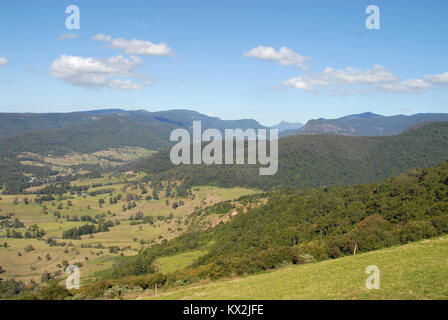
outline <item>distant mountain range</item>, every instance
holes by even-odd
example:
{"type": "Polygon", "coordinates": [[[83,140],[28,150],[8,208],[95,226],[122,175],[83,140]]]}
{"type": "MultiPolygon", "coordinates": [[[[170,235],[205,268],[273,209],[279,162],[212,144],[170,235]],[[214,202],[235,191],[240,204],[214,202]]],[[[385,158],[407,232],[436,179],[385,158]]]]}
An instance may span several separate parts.
{"type": "Polygon", "coordinates": [[[279,130],[279,133],[283,132],[287,130],[295,130],[299,129],[303,127],[303,124],[299,122],[290,122],[282,121],[276,125],[271,126],[268,128],[277,129],[279,130]]]}
{"type": "MultiPolygon", "coordinates": [[[[20,153],[27,152],[32,152],[40,154],[64,154],[71,151],[88,153],[115,147],[132,146],[156,150],[170,146],[169,135],[175,128],[184,128],[191,131],[193,120],[200,120],[203,129],[215,128],[224,133],[225,129],[244,129],[252,128],[256,130],[267,127],[252,119],[230,120],[222,120],[216,117],[211,117],[194,111],[181,109],[153,112],[142,110],[132,111],[117,109],[87,111],[66,113],[0,113],[0,157],[13,157],[20,153]]],[[[443,121],[448,121],[448,114],[418,114],[410,116],[400,115],[389,117],[367,112],[331,120],[321,119],[308,121],[304,126],[298,122],[290,122],[282,121],[278,124],[270,127],[279,129],[280,136],[303,134],[331,134],[355,136],[381,136],[397,134],[414,125],[428,122],[443,121]]]]}
{"type": "Polygon", "coordinates": [[[150,159],[132,165],[130,169],[145,170],[183,180],[187,185],[206,184],[217,184],[223,186],[239,185],[267,189],[274,187],[310,187],[326,185],[367,182],[397,174],[416,166],[429,166],[448,158],[447,148],[448,126],[448,114],[419,114],[411,116],[400,115],[389,117],[368,113],[348,116],[333,120],[310,120],[303,128],[295,129],[301,124],[282,121],[273,127],[283,130],[280,135],[297,135],[279,140],[279,156],[282,160],[279,165],[279,172],[272,177],[260,178],[257,166],[180,166],[175,168],[168,159],[171,133],[176,128],[192,129],[192,121],[200,119],[203,129],[216,128],[222,132],[226,129],[264,129],[269,128],[252,119],[232,120],[223,120],[188,110],[174,110],[154,112],[109,109],[82,112],[37,114],[0,113],[0,182],[25,181],[24,173],[40,176],[48,176],[52,168],[27,165],[20,162],[19,155],[30,152],[43,156],[49,155],[60,156],[73,152],[90,153],[110,148],[137,147],[160,151],[150,159]],[[393,135],[389,137],[366,137],[359,139],[350,136],[393,135]],[[437,125],[427,127],[428,123],[438,121],[437,125]]]}
{"type": "Polygon", "coordinates": [[[331,134],[355,136],[383,136],[397,134],[402,132],[407,128],[416,124],[426,122],[433,122],[448,121],[448,114],[440,113],[424,113],[407,116],[405,115],[385,116],[368,112],[350,115],[340,118],[331,120],[325,119],[309,120],[304,126],[299,129],[293,129],[282,131],[282,136],[298,134],[331,134]]]}
{"type": "Polygon", "coordinates": [[[192,129],[193,120],[200,120],[203,129],[216,128],[222,132],[226,129],[234,129],[238,128],[245,129],[252,128],[256,129],[267,128],[253,119],[231,120],[222,120],[216,117],[212,117],[188,110],[174,110],[155,112],[150,112],[142,110],[134,111],[129,111],[117,109],[108,109],[82,112],[64,113],[48,113],[44,114],[30,113],[0,113],[0,155],[13,155],[18,152],[55,153],[63,153],[67,151],[92,152],[111,147],[133,146],[144,147],[150,149],[158,149],[170,146],[169,136],[174,129],[179,128],[192,129]]]}

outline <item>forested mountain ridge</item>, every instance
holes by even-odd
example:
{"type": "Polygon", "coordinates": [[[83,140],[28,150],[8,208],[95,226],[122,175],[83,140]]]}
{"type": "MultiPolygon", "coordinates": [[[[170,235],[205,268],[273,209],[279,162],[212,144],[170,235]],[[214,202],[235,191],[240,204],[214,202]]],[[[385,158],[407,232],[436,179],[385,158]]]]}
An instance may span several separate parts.
{"type": "MultiPolygon", "coordinates": [[[[0,113],[0,137],[12,136],[29,132],[47,132],[81,125],[94,124],[100,120],[106,118],[125,119],[154,126],[154,130],[166,126],[171,129],[174,127],[181,127],[190,129],[194,120],[200,120],[204,128],[216,128],[220,130],[227,129],[240,128],[244,129],[251,128],[266,128],[253,119],[229,120],[223,120],[217,117],[208,116],[192,110],[178,109],[163,111],[151,112],[144,110],[105,109],[103,110],[98,110],[63,113],[0,113]]],[[[169,141],[164,134],[163,138],[167,141],[169,141]]]]}
{"type": "Polygon", "coordinates": [[[54,165],[35,161],[39,157],[62,157],[69,156],[74,153],[81,153],[86,156],[95,152],[126,147],[143,148],[147,151],[159,150],[171,146],[170,133],[177,128],[183,128],[191,132],[193,121],[200,120],[203,129],[216,128],[224,132],[224,129],[249,128],[266,128],[254,120],[249,119],[235,120],[222,120],[216,117],[212,117],[188,110],[173,110],[154,112],[150,112],[143,110],[129,111],[118,109],[108,109],[67,113],[0,113],[0,159],[4,160],[0,168],[0,187],[9,184],[9,192],[18,192],[29,185],[28,180],[30,175],[38,177],[40,181],[47,181],[50,175],[55,176],[58,172],[52,170],[54,165]],[[34,163],[34,165],[24,165],[23,160],[34,163]]]}
{"type": "MultiPolygon", "coordinates": [[[[108,109],[68,113],[42,114],[14,114],[0,113],[0,159],[4,159],[0,172],[0,184],[19,182],[21,187],[13,186],[10,190],[19,190],[26,187],[28,179],[24,174],[35,176],[43,176],[43,182],[50,175],[58,174],[48,165],[40,166],[24,165],[22,160],[34,161],[32,158],[17,158],[26,153],[32,153],[41,156],[62,156],[76,152],[87,154],[111,148],[134,147],[160,151],[149,161],[139,161],[124,169],[149,171],[157,179],[174,178],[183,180],[185,188],[200,184],[207,184],[225,186],[246,186],[267,190],[271,188],[297,187],[299,188],[343,184],[371,182],[400,173],[415,166],[429,166],[447,158],[446,127],[442,124],[437,125],[442,132],[429,128],[426,123],[420,123],[400,135],[380,138],[372,137],[353,137],[330,135],[305,135],[286,137],[280,140],[280,152],[279,173],[270,177],[260,177],[256,166],[239,165],[229,166],[184,166],[174,167],[169,160],[170,133],[177,128],[183,128],[191,131],[193,121],[201,120],[203,130],[208,128],[227,129],[256,129],[266,128],[254,120],[223,120],[187,110],[172,110],[156,112],[150,112],[142,110],[130,111],[115,109],[108,109]]],[[[357,121],[381,118],[388,118],[369,113],[344,117],[357,121]]],[[[417,119],[419,121],[428,117],[424,116],[417,119]]]]}
{"type": "Polygon", "coordinates": [[[397,135],[380,137],[359,137],[328,135],[306,135],[290,136],[279,139],[279,168],[277,174],[270,176],[259,176],[258,165],[182,165],[174,166],[169,160],[169,150],[164,150],[148,158],[136,161],[125,167],[129,170],[144,170],[149,174],[148,179],[170,179],[181,180],[185,189],[195,185],[214,185],[227,187],[241,186],[268,190],[272,188],[306,188],[324,186],[372,182],[396,175],[415,167],[429,167],[448,158],[448,122],[429,123],[397,135]]]}
{"type": "MultiPolygon", "coordinates": [[[[10,154],[15,152],[62,153],[69,151],[86,152],[93,152],[110,147],[135,146],[156,149],[164,148],[170,145],[169,138],[170,132],[177,128],[184,128],[191,131],[193,121],[201,121],[202,129],[215,128],[222,132],[226,129],[255,129],[268,128],[251,119],[231,120],[223,120],[219,118],[205,115],[194,111],[181,109],[153,112],[137,110],[106,109],[65,113],[0,113],[0,143],[6,146],[0,149],[0,156],[6,156],[5,148],[10,154]]],[[[306,125],[299,129],[300,123],[281,122],[277,125],[269,128],[278,128],[282,136],[297,134],[330,134],[363,136],[386,135],[396,134],[417,123],[436,121],[448,121],[448,114],[418,114],[410,116],[399,115],[387,117],[371,113],[364,113],[357,115],[351,115],[332,120],[321,119],[308,121],[306,125]]]]}
{"type": "Polygon", "coordinates": [[[201,121],[202,129],[215,128],[223,132],[224,129],[249,128],[259,129],[264,127],[254,120],[249,119],[235,120],[221,120],[220,118],[207,116],[194,111],[184,110],[173,110],[156,112],[140,111],[128,111],[117,109],[101,110],[60,114],[0,114],[0,156],[13,156],[19,153],[30,152],[41,154],[63,154],[71,151],[88,153],[112,147],[135,146],[150,149],[158,149],[170,146],[169,135],[175,128],[184,128],[191,131],[193,121],[197,120],[201,121]]]}
{"type": "Polygon", "coordinates": [[[424,122],[433,122],[448,121],[448,114],[444,113],[421,113],[408,116],[404,115],[385,116],[368,112],[350,115],[335,119],[325,119],[309,120],[302,128],[294,130],[286,130],[281,135],[308,134],[332,134],[356,136],[381,136],[397,134],[404,131],[407,128],[416,124],[424,122]]]}
{"type": "Polygon", "coordinates": [[[132,120],[124,116],[114,115],[102,117],[93,123],[81,124],[53,131],[43,131],[29,132],[9,137],[4,137],[0,139],[0,154],[9,157],[25,152],[31,152],[44,155],[49,154],[64,154],[72,151],[89,153],[113,147],[132,146],[144,147],[150,149],[157,149],[169,146],[169,133],[177,127],[171,124],[161,124],[155,121],[149,122],[139,122],[132,120]]]}

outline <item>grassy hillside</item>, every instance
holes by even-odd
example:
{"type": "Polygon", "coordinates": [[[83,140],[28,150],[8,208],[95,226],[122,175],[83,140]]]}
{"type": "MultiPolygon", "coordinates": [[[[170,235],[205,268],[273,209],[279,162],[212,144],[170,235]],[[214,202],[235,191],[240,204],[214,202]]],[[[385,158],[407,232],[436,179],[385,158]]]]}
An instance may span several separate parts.
{"type": "Polygon", "coordinates": [[[207,253],[206,251],[201,251],[197,250],[199,251],[194,251],[182,253],[178,255],[173,256],[163,257],[159,259],[155,262],[155,266],[158,271],[162,273],[169,273],[184,269],[190,265],[199,257],[207,253]]]}
{"type": "MultiPolygon", "coordinates": [[[[248,210],[243,210],[231,204],[218,206],[212,211],[228,218],[227,223],[221,223],[210,229],[203,231],[186,233],[172,240],[155,245],[142,251],[136,256],[126,259],[115,267],[115,277],[122,277],[155,273],[154,266],[161,258],[173,256],[193,251],[207,251],[207,254],[201,256],[189,267],[171,274],[167,281],[177,281],[196,282],[201,279],[214,279],[271,270],[285,264],[301,264],[352,255],[355,250],[359,253],[411,242],[448,233],[448,161],[429,169],[414,169],[397,177],[387,179],[377,184],[372,184],[302,190],[286,190],[246,196],[238,200],[238,204],[244,204],[248,210]]],[[[210,209],[192,214],[203,217],[210,209]]]]}
{"type": "Polygon", "coordinates": [[[200,286],[163,292],[156,298],[151,290],[135,298],[142,299],[239,299],[349,299],[448,299],[448,236],[408,244],[338,259],[310,264],[288,267],[269,273],[251,276],[245,278],[222,281],[200,286]],[[380,289],[366,290],[365,282],[368,275],[364,272],[368,265],[377,265],[380,270],[380,289]]]}
{"type": "MultiPolygon", "coordinates": [[[[184,197],[178,197],[176,182],[162,184],[139,182],[139,176],[124,177],[125,181],[102,178],[75,181],[72,185],[37,191],[61,194],[53,199],[38,199],[38,195],[6,196],[1,201],[3,234],[8,244],[0,248],[5,278],[36,279],[47,271],[59,282],[64,278],[62,258],[82,264],[83,282],[81,290],[74,292],[62,291],[63,298],[115,298],[148,290],[156,285],[163,291],[221,279],[232,278],[272,271],[293,265],[306,269],[321,261],[331,264],[348,259],[355,251],[358,255],[425,239],[446,235],[448,231],[448,161],[428,169],[414,169],[402,175],[374,184],[300,190],[287,190],[258,193],[242,189],[220,189],[212,187],[193,188],[192,193],[184,197]],[[80,236],[72,233],[67,233],[67,229],[79,228],[89,220],[79,220],[74,217],[94,218],[91,223],[97,230],[80,236]],[[34,233],[23,239],[14,235],[35,229],[33,223],[46,230],[44,237],[33,238],[34,233]],[[99,230],[100,226],[112,221],[109,230],[99,230]],[[82,195],[81,186],[88,186],[86,196],[82,195]],[[34,250],[28,252],[25,247],[33,243],[34,250]],[[56,237],[57,243],[48,242],[49,237],[56,237]],[[15,216],[6,216],[13,211],[15,216]]],[[[389,297],[417,297],[413,291],[421,290],[431,298],[443,291],[424,288],[431,279],[436,283],[444,283],[440,277],[446,276],[445,251],[437,249],[439,258],[432,253],[428,259],[432,266],[419,261],[425,254],[408,255],[412,265],[422,282],[409,290],[408,283],[402,289],[393,291],[389,297]],[[429,275],[419,273],[432,271],[429,275]]],[[[310,292],[310,297],[319,297],[322,275],[332,275],[332,271],[314,274],[313,282],[300,282],[308,292],[316,285],[316,295],[310,292]]],[[[46,281],[42,276],[43,290],[32,293],[35,297],[47,297],[44,292],[58,289],[52,285],[45,287],[46,281]]],[[[348,278],[362,280],[357,267],[352,270],[344,266],[338,269],[353,272],[348,278]]],[[[282,298],[298,298],[292,286],[282,298]]],[[[356,298],[365,298],[365,293],[354,290],[356,298]]],[[[389,274],[400,274],[395,268],[404,264],[398,262],[389,274]]],[[[367,263],[384,266],[382,259],[376,259],[376,263],[367,263]]],[[[345,289],[354,286],[343,281],[345,289]]],[[[401,277],[409,282],[409,273],[401,277]]],[[[337,279],[331,278],[335,286],[339,286],[337,279]]]]}

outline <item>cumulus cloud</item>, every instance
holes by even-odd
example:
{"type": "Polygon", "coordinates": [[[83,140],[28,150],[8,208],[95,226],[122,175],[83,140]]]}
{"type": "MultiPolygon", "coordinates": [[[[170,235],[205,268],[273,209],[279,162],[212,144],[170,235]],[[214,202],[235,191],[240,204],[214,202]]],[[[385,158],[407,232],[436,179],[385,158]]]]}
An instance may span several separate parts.
{"type": "Polygon", "coordinates": [[[126,40],[122,38],[118,38],[114,39],[109,35],[102,34],[98,34],[92,37],[93,39],[109,43],[108,46],[110,48],[123,50],[126,54],[139,55],[145,56],[145,55],[168,56],[172,56],[173,53],[170,47],[165,43],[160,43],[156,44],[149,41],[134,39],[130,40],[126,40]]]}
{"type": "Polygon", "coordinates": [[[287,80],[282,83],[283,86],[290,87],[302,90],[317,92],[318,89],[324,87],[330,87],[335,91],[341,92],[342,87],[347,85],[352,86],[373,85],[385,83],[397,80],[398,77],[389,72],[382,66],[375,65],[370,69],[362,70],[349,67],[345,69],[336,69],[328,67],[324,69],[323,73],[319,74],[300,76],[287,80]]]}
{"type": "Polygon", "coordinates": [[[70,40],[78,38],[78,35],[73,33],[65,33],[61,34],[58,38],[58,40],[70,40]]]}
{"type": "Polygon", "coordinates": [[[50,68],[49,73],[55,77],[71,84],[89,89],[96,89],[107,88],[123,90],[141,90],[142,86],[128,79],[123,80],[122,77],[145,80],[145,77],[135,71],[135,67],[142,66],[141,60],[135,56],[131,56],[130,60],[120,55],[106,59],[94,58],[90,57],[86,58],[77,56],[61,55],[58,59],[54,60],[50,68]]]}
{"type": "Polygon", "coordinates": [[[278,51],[271,47],[259,46],[253,48],[244,54],[244,57],[272,61],[278,61],[279,65],[286,66],[296,66],[306,71],[308,68],[305,64],[311,57],[305,57],[294,51],[286,47],[281,47],[278,51]]]}
{"type": "Polygon", "coordinates": [[[97,34],[92,37],[92,39],[101,41],[110,42],[112,39],[113,38],[109,35],[101,34],[97,34]]]}
{"type": "Polygon", "coordinates": [[[436,84],[448,84],[448,72],[444,72],[446,73],[438,74],[428,75],[423,78],[429,82],[436,84]]]}
{"type": "Polygon", "coordinates": [[[343,69],[336,69],[328,67],[320,74],[306,75],[293,78],[282,82],[282,86],[303,90],[315,93],[325,93],[341,95],[356,93],[368,93],[375,90],[390,93],[404,94],[415,93],[422,93],[431,87],[433,83],[441,84],[448,83],[448,73],[436,75],[429,75],[422,78],[424,79],[410,79],[400,80],[399,77],[386,70],[386,68],[380,65],[375,65],[370,69],[363,70],[350,67],[343,69]]]}
{"type": "Polygon", "coordinates": [[[4,57],[0,56],[0,66],[7,65],[9,63],[8,59],[7,59],[4,57]]]}
{"type": "Polygon", "coordinates": [[[365,84],[375,84],[388,82],[397,80],[398,77],[387,71],[383,66],[379,65],[374,65],[371,69],[363,70],[350,67],[343,69],[335,69],[328,67],[324,70],[323,75],[319,76],[333,82],[340,82],[348,84],[358,85],[365,84]]]}
{"type": "Polygon", "coordinates": [[[303,70],[305,74],[281,82],[281,87],[273,86],[274,89],[279,90],[283,88],[293,88],[298,90],[302,90],[318,94],[322,93],[333,95],[340,95],[368,93],[375,91],[400,94],[421,93],[436,85],[448,85],[448,72],[423,76],[422,78],[412,79],[401,79],[396,75],[388,71],[384,66],[378,65],[374,65],[369,69],[360,69],[349,67],[342,69],[338,69],[330,67],[325,68],[322,73],[315,73],[309,72],[306,63],[311,57],[303,56],[287,47],[281,47],[278,51],[272,47],[262,46],[257,46],[248,51],[243,54],[244,57],[270,61],[277,61],[279,65],[288,66],[296,66],[303,70]]]}
{"type": "Polygon", "coordinates": [[[124,90],[138,90],[142,89],[142,86],[133,82],[130,80],[125,80],[113,79],[115,80],[110,80],[108,83],[108,87],[115,89],[124,90]]]}
{"type": "Polygon", "coordinates": [[[420,93],[424,91],[430,87],[431,85],[423,80],[421,79],[408,79],[410,80],[398,81],[400,82],[382,84],[381,83],[380,88],[387,92],[392,93],[420,93]]]}
{"type": "Polygon", "coordinates": [[[329,81],[322,79],[309,77],[309,76],[299,76],[282,82],[282,85],[287,87],[291,87],[296,89],[308,91],[316,91],[316,87],[328,86],[330,83],[329,81]]]}

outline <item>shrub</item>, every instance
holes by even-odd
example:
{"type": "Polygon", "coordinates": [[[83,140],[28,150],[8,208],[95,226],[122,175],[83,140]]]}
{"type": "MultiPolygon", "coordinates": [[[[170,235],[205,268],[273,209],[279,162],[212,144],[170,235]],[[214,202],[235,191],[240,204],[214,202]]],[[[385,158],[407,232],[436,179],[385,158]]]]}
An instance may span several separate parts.
{"type": "Polygon", "coordinates": [[[44,300],[63,300],[67,298],[72,296],[72,295],[69,290],[63,287],[58,285],[55,283],[48,284],[50,285],[44,287],[39,291],[38,298],[44,300]]]}

